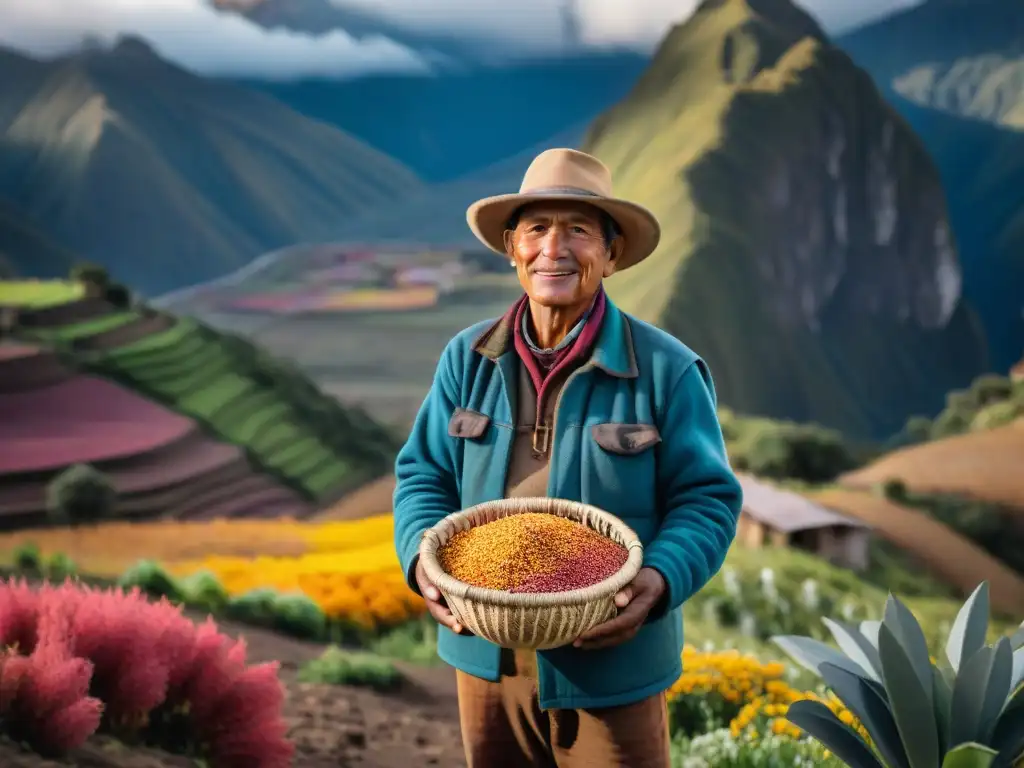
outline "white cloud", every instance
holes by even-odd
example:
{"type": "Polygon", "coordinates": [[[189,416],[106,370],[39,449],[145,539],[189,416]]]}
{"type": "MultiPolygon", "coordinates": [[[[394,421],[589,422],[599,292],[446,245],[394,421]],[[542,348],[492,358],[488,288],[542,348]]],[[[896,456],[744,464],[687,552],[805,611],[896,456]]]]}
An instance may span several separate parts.
{"type": "MultiPolygon", "coordinates": [[[[61,53],[76,47],[89,34],[110,42],[120,34],[135,34],[147,40],[166,58],[204,74],[285,77],[312,75],[350,76],[372,71],[427,71],[429,57],[383,36],[356,39],[339,29],[317,37],[280,29],[269,31],[233,13],[215,11],[206,0],[0,0],[0,44],[39,54],[61,53]]],[[[494,41],[503,54],[527,56],[557,51],[565,41],[560,11],[568,0],[327,0],[343,8],[369,11],[403,28],[494,41]]],[[[572,0],[578,16],[580,41],[593,46],[622,45],[648,50],[657,44],[669,26],[690,16],[699,0],[572,0]]],[[[921,1],[916,0],[798,0],[831,33],[921,1]]]]}
{"type": "MultiPolygon", "coordinates": [[[[700,0],[515,0],[511,2],[504,0],[329,0],[338,6],[372,11],[407,27],[440,31],[453,31],[504,38],[529,50],[555,47],[562,41],[562,28],[559,21],[562,7],[573,6],[578,14],[583,42],[595,45],[627,45],[645,49],[654,46],[664,35],[668,27],[690,17],[700,0]]],[[[837,32],[915,4],[922,0],[797,0],[798,4],[813,15],[828,32],[837,32]]]]}
{"type": "Polygon", "coordinates": [[[426,65],[417,53],[382,36],[356,39],[339,29],[318,37],[282,30],[268,31],[235,14],[219,12],[205,4],[204,0],[0,0],[0,44],[43,56],[63,53],[76,48],[87,35],[109,43],[122,34],[136,34],[149,42],[163,57],[203,74],[278,77],[327,75],[352,75],[370,71],[425,71],[426,65]]]}

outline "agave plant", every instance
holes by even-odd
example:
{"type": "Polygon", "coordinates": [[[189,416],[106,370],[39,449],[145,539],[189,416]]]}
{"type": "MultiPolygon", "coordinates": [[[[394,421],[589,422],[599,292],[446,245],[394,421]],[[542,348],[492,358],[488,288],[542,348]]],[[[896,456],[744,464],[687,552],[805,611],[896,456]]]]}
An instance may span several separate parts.
{"type": "Polygon", "coordinates": [[[805,700],[791,704],[786,718],[819,741],[852,768],[1016,768],[1024,758],[1024,623],[1012,637],[1002,637],[993,645],[985,644],[989,621],[989,589],[984,581],[964,603],[949,633],[944,657],[933,663],[920,624],[906,606],[890,594],[881,621],[865,621],[858,626],[823,618],[840,650],[813,639],[799,636],[777,636],[771,639],[798,664],[817,674],[862,725],[870,737],[870,744],[820,702],[805,700]]]}

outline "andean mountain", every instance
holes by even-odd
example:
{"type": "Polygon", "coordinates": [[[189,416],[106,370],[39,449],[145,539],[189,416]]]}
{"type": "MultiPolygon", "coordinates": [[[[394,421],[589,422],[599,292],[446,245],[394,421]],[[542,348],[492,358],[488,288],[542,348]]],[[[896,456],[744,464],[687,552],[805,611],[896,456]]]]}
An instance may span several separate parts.
{"type": "MultiPolygon", "coordinates": [[[[0,201],[5,201],[6,218],[43,234],[59,247],[108,266],[125,282],[150,294],[210,279],[244,265],[268,249],[332,237],[340,220],[387,205],[422,188],[422,182],[411,170],[336,128],[301,115],[264,94],[191,74],[157,57],[144,42],[128,38],[111,51],[91,51],[45,63],[0,50],[0,201]]],[[[11,251],[15,267],[24,274],[45,276],[64,271],[51,251],[11,251]]],[[[16,236],[0,234],[0,242],[16,236]]]]}
{"type": "Polygon", "coordinates": [[[910,413],[939,411],[945,392],[966,384],[988,364],[982,329],[961,294],[961,274],[938,174],[920,141],[879,94],[870,77],[827,40],[815,21],[786,0],[706,0],[691,19],[671,30],[632,93],[593,125],[584,147],[611,165],[618,193],[649,206],[664,224],[662,245],[648,261],[609,281],[609,293],[626,309],[671,331],[705,356],[714,371],[720,402],[739,412],[819,422],[855,435],[876,436],[897,431],[910,413]]]}
{"type": "Polygon", "coordinates": [[[384,74],[344,80],[240,81],[248,87],[261,90],[302,113],[339,127],[408,166],[429,182],[445,182],[475,173],[565,131],[569,127],[591,119],[626,95],[649,61],[647,57],[633,52],[597,51],[549,60],[535,60],[491,66],[477,65],[432,76],[384,74]]]}
{"type": "Polygon", "coordinates": [[[993,368],[1004,371],[1021,357],[1024,346],[1024,105],[1024,5],[1016,0],[930,0],[844,36],[836,42],[861,66],[868,70],[887,99],[897,108],[921,138],[940,170],[964,272],[964,293],[980,311],[991,345],[993,368]]]}

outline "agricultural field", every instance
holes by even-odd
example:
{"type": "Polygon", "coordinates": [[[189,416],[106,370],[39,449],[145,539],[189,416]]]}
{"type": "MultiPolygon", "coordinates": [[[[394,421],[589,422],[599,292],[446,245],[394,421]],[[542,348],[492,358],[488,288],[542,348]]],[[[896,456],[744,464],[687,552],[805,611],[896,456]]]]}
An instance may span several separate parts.
{"type": "Polygon", "coordinates": [[[954,494],[1004,506],[1024,516],[1024,481],[1021,476],[1024,465],[1024,418],[1009,425],[952,436],[900,449],[886,455],[864,468],[845,474],[839,482],[850,488],[864,489],[893,480],[900,480],[912,491],[929,494],[954,494]]]}
{"type": "Polygon", "coordinates": [[[0,307],[14,307],[38,309],[74,301],[82,297],[84,290],[81,284],[68,281],[40,280],[30,280],[20,281],[9,280],[0,282],[0,307]]]}

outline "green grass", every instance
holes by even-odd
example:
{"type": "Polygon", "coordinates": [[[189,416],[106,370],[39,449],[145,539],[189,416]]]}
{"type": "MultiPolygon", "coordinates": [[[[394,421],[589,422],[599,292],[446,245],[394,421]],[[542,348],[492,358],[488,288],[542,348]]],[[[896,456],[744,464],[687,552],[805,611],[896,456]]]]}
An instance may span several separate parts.
{"type": "Polygon", "coordinates": [[[139,314],[136,310],[110,313],[88,320],[55,328],[38,329],[33,331],[32,335],[42,341],[61,342],[68,342],[93,336],[118,328],[139,318],[139,314]]]}
{"type": "Polygon", "coordinates": [[[22,280],[20,281],[0,281],[0,306],[13,306],[31,309],[38,309],[67,303],[83,298],[83,288],[81,284],[58,280],[22,280]]]}
{"type": "MultiPolygon", "coordinates": [[[[184,318],[169,329],[111,351],[81,353],[80,360],[89,370],[109,377],[135,391],[197,421],[221,439],[245,447],[254,462],[277,475],[308,498],[315,500],[331,496],[347,484],[356,485],[377,475],[391,460],[366,448],[355,434],[351,440],[334,440],[324,432],[324,424],[306,409],[308,395],[255,379],[257,372],[229,351],[220,335],[184,318]]],[[[116,328],[136,315],[124,311],[49,332],[49,341],[65,341],[116,328]]]]}

